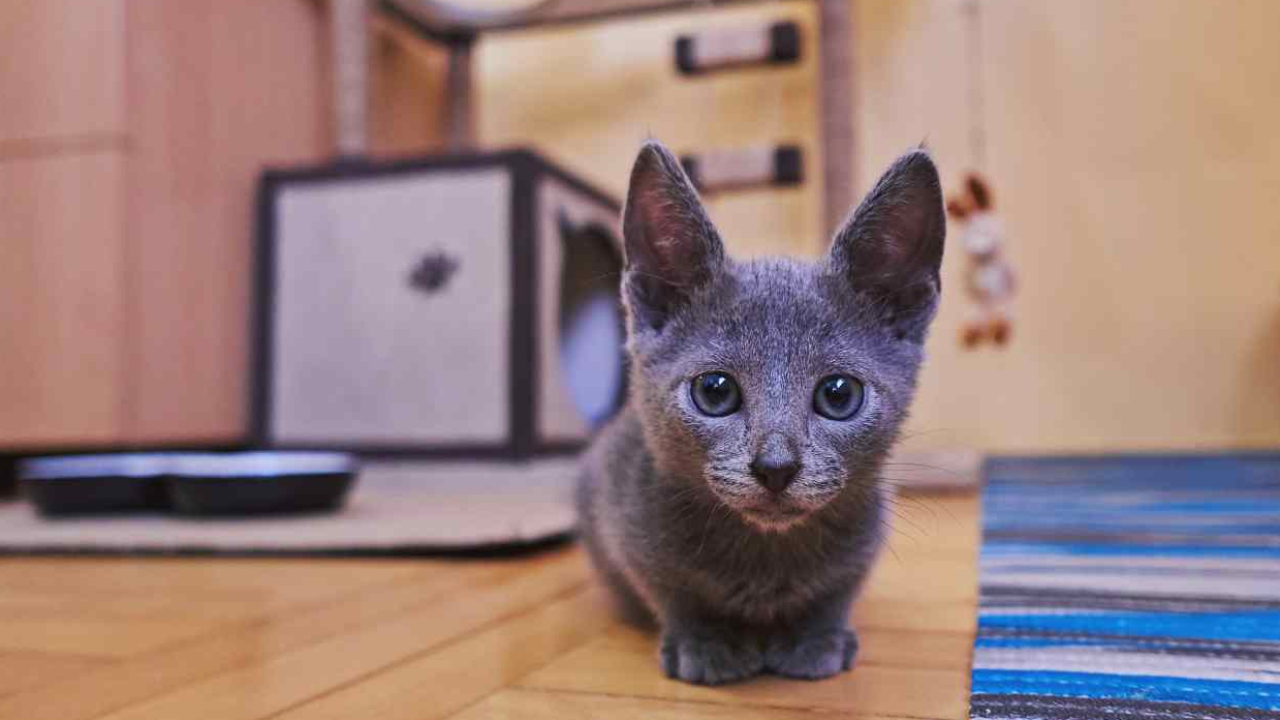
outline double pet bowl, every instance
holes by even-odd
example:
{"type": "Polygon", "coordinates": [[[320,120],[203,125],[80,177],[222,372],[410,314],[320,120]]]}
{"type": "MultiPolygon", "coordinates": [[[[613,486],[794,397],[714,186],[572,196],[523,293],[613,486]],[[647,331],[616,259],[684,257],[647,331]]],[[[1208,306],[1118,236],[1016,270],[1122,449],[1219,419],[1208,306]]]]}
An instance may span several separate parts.
{"type": "Polygon", "coordinates": [[[24,493],[44,516],[61,516],[113,512],[171,512],[191,516],[222,516],[325,511],[340,508],[359,470],[354,456],[333,452],[241,452],[237,453],[130,453],[32,458],[20,463],[17,475],[24,493]]]}

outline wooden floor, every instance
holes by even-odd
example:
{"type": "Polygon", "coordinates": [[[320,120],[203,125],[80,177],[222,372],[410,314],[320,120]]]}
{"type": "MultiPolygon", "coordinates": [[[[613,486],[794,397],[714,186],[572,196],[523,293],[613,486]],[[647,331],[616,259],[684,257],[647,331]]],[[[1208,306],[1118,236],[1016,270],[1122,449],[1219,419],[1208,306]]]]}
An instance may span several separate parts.
{"type": "Polygon", "coordinates": [[[807,682],[766,678],[722,688],[694,687],[665,679],[658,668],[653,638],[617,623],[577,546],[516,560],[90,559],[0,558],[0,718],[8,720],[138,720],[302,718],[532,718],[730,718],[756,720],[812,717],[815,711],[862,717],[961,720],[966,716],[968,670],[974,624],[978,511],[975,495],[914,495],[899,498],[895,534],[853,616],[863,644],[855,671],[827,681],[807,682]]]}

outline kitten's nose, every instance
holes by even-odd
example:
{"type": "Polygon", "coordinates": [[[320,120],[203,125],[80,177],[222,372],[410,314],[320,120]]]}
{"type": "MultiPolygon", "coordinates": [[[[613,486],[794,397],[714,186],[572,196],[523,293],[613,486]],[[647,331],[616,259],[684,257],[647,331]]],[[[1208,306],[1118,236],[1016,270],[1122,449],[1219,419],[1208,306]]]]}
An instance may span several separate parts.
{"type": "Polygon", "coordinates": [[[756,480],[773,493],[781,493],[792,483],[800,469],[800,463],[789,443],[778,434],[767,437],[751,463],[749,468],[756,480]]]}

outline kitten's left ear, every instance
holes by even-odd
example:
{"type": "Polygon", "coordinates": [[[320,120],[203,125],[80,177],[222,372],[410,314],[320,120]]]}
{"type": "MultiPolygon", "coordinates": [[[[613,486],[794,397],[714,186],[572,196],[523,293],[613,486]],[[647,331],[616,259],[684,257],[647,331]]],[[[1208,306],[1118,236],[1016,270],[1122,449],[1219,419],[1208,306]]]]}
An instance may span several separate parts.
{"type": "Polygon", "coordinates": [[[881,312],[884,320],[898,337],[922,342],[936,309],[940,292],[940,271],[945,235],[945,215],[938,171],[927,152],[921,149],[902,156],[889,168],[835,236],[828,260],[832,269],[845,277],[855,291],[872,301],[881,312]]]}

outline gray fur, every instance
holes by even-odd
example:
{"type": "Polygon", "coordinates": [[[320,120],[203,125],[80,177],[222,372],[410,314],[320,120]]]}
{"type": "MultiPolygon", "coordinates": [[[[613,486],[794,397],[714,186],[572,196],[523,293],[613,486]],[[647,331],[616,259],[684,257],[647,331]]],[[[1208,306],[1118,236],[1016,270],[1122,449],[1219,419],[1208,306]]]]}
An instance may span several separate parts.
{"type": "Polygon", "coordinates": [[[661,626],[660,661],[668,676],[714,685],[767,672],[798,678],[821,678],[851,668],[858,642],[847,624],[849,607],[876,555],[885,521],[883,491],[877,477],[912,401],[927,326],[937,307],[944,224],[937,170],[924,150],[913,151],[895,162],[836,237],[829,257],[815,264],[775,258],[740,263],[726,258],[718,235],[679,164],[659,143],[645,144],[633,170],[624,221],[627,263],[623,286],[628,315],[632,397],[586,453],[578,500],[581,530],[592,559],[631,618],[661,626]],[[853,375],[867,386],[864,408],[849,421],[833,421],[815,414],[811,399],[819,379],[836,372],[853,375]],[[742,387],[743,407],[728,417],[708,417],[698,412],[688,393],[691,379],[708,370],[728,372],[742,387]],[[782,493],[769,492],[749,471],[753,458],[790,453],[802,469],[782,493]]]}

